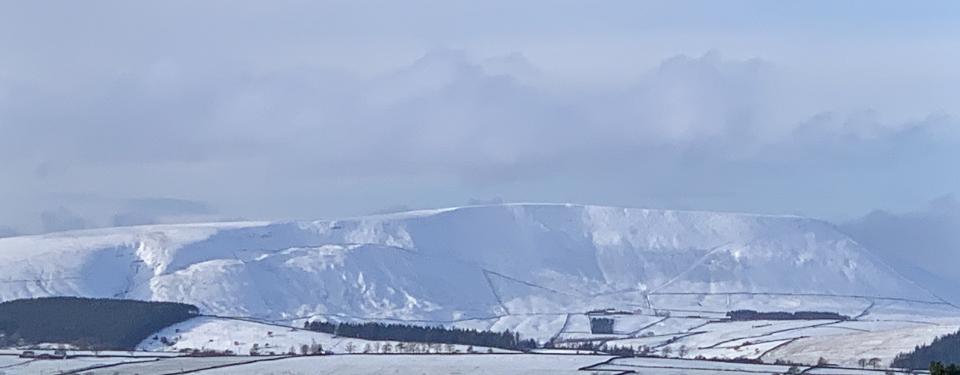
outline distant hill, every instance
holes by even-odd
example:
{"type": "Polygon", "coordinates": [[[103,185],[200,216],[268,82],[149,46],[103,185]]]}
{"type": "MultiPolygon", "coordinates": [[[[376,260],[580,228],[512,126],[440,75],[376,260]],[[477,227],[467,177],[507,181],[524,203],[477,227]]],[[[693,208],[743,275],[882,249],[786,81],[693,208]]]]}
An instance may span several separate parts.
{"type": "Polygon", "coordinates": [[[925,313],[955,316],[960,313],[899,274],[829,222],[794,216],[641,209],[568,204],[502,204],[416,211],[332,220],[285,222],[249,222],[137,226],[75,231],[0,239],[0,300],[34,297],[69,296],[182,302],[197,306],[204,314],[290,322],[299,318],[381,320],[425,325],[473,320],[475,329],[516,332],[544,343],[554,337],[563,324],[563,314],[601,310],[722,317],[728,311],[747,309],[759,311],[823,311],[855,317],[864,313],[875,318],[892,308],[886,301],[867,311],[871,297],[920,300],[925,313]]]}
{"type": "Polygon", "coordinates": [[[97,349],[131,350],[146,337],[165,327],[195,317],[198,313],[197,307],[188,304],[178,303],[68,297],[50,297],[44,298],[15,300],[0,303],[0,346],[18,346],[45,343],[62,343],[75,345],[82,348],[97,349]]]}

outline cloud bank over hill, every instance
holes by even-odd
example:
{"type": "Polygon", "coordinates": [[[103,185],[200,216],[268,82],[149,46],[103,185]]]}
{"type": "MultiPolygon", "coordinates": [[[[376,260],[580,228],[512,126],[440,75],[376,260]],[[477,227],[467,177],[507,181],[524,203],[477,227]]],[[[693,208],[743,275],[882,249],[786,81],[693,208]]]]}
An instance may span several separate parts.
{"type": "MultiPolygon", "coordinates": [[[[958,159],[960,136],[954,101],[960,77],[939,67],[960,58],[946,54],[938,34],[956,26],[932,15],[919,24],[896,13],[904,35],[929,44],[887,41],[902,53],[871,49],[858,31],[826,19],[813,26],[782,22],[782,14],[760,7],[749,20],[726,6],[694,15],[681,8],[616,4],[622,11],[551,2],[556,17],[530,22],[548,4],[431,6],[423,13],[390,5],[354,8],[335,5],[233,3],[226,7],[177,3],[139,7],[107,2],[96,6],[65,6],[54,11],[26,5],[0,12],[0,47],[12,53],[0,63],[0,198],[0,223],[26,233],[79,227],[158,222],[157,216],[289,218],[354,215],[396,206],[437,207],[460,204],[472,197],[502,197],[504,201],[570,201],[613,205],[810,214],[825,218],[852,217],[875,207],[904,210],[937,195],[960,191],[960,181],[948,173],[958,159]],[[129,203],[157,198],[196,202],[193,208],[165,201],[176,213],[129,203]],[[498,15],[503,28],[476,22],[476,15],[498,15]],[[751,38],[762,28],[770,40],[751,38]],[[792,33],[808,31],[804,44],[792,33]]],[[[860,9],[832,9],[855,17],[860,9]]],[[[815,12],[804,5],[794,12],[815,12]]],[[[865,22],[860,29],[880,28],[865,22]]]]}
{"type": "MultiPolygon", "coordinates": [[[[490,72],[462,51],[440,49],[429,53],[405,67],[373,79],[344,80],[340,75],[302,74],[314,80],[280,76],[250,80],[237,73],[205,82],[206,72],[178,70],[164,81],[175,89],[166,93],[152,93],[156,71],[119,79],[120,92],[101,92],[100,99],[82,108],[60,108],[51,112],[39,93],[31,106],[13,108],[14,115],[32,120],[8,123],[23,136],[4,138],[5,161],[23,167],[42,159],[26,182],[72,181],[98,190],[113,182],[134,190],[181,190],[181,181],[190,181],[199,192],[216,201],[217,180],[231,181],[234,192],[225,195],[295,191],[322,183],[327,192],[390,180],[410,188],[454,185],[499,188],[518,184],[524,192],[549,181],[563,180],[570,188],[546,190],[546,197],[594,196],[582,190],[594,181],[628,184],[634,187],[600,186],[617,200],[632,192],[653,204],[716,205],[715,193],[735,203],[750,191],[764,204],[739,203],[717,208],[759,210],[782,194],[796,194],[801,199],[821,198],[833,179],[843,179],[842,189],[867,189],[852,178],[878,183],[885,179],[939,182],[933,185],[948,187],[927,169],[944,169],[956,157],[957,122],[947,114],[930,114],[906,123],[885,123],[876,111],[815,113],[805,118],[781,120],[776,110],[783,102],[775,65],[757,60],[730,60],[713,51],[698,57],[678,56],[664,61],[640,80],[619,88],[587,91],[532,86],[516,76],[490,72]],[[163,113],[182,106],[203,107],[201,113],[163,113]],[[77,125],[43,117],[62,111],[77,125]],[[672,187],[690,199],[657,196],[672,187]],[[116,170],[135,181],[117,181],[116,170]],[[48,128],[48,133],[32,130],[35,123],[48,128]]],[[[43,230],[79,228],[78,220],[65,220],[62,207],[45,210],[43,230]]],[[[111,224],[151,223],[119,211],[111,224]]],[[[263,204],[290,204],[268,194],[263,204]]],[[[895,181],[888,188],[903,187],[895,181]]]]}

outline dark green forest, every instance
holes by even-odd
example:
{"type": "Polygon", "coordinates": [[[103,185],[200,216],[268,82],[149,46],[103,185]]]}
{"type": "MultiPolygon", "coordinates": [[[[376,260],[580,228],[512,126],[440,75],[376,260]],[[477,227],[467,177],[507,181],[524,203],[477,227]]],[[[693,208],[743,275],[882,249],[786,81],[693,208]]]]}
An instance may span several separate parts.
{"type": "Polygon", "coordinates": [[[895,357],[892,363],[892,367],[919,369],[930,367],[932,374],[935,369],[941,374],[953,374],[960,375],[960,370],[955,366],[952,368],[948,365],[943,364],[960,364],[960,332],[959,332],[935,338],[930,344],[915,347],[914,351],[907,353],[902,353],[895,357]]]}
{"type": "Polygon", "coordinates": [[[427,327],[402,324],[367,323],[339,323],[315,321],[304,323],[304,329],[332,334],[339,336],[376,340],[390,340],[431,343],[443,343],[482,346],[518,350],[525,350],[537,348],[537,341],[530,339],[521,339],[518,333],[507,331],[503,332],[479,331],[470,329],[448,328],[437,326],[427,327]]]}
{"type": "Polygon", "coordinates": [[[58,343],[71,344],[84,349],[99,350],[132,350],[141,341],[162,328],[197,316],[198,308],[192,305],[179,303],[69,297],[51,297],[45,298],[16,300],[0,303],[0,346],[27,346],[40,343],[58,343]]]}
{"type": "Polygon", "coordinates": [[[944,365],[940,362],[932,362],[929,368],[931,375],[960,375],[960,368],[957,364],[944,365]]]}
{"type": "Polygon", "coordinates": [[[760,312],[752,310],[736,310],[731,311],[726,314],[729,319],[738,321],[761,320],[850,320],[849,316],[843,315],[833,312],[808,311],[786,312],[760,312]]]}

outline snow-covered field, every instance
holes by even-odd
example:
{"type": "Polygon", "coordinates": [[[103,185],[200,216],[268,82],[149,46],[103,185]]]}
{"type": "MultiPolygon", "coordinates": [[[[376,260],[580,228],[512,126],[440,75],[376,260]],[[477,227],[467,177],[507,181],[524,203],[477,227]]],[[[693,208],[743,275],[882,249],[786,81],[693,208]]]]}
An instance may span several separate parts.
{"type": "Polygon", "coordinates": [[[374,374],[528,374],[577,374],[579,368],[605,361],[613,357],[594,355],[522,355],[514,354],[434,355],[371,355],[344,355],[295,357],[228,357],[194,358],[189,357],[154,359],[149,360],[124,358],[78,358],[63,360],[29,361],[13,357],[0,356],[0,375],[36,375],[74,373],[88,375],[146,375],[173,374],[185,371],[208,375],[220,374],[257,375],[275,374],[280,375],[344,374],[349,375],[374,374]]]}
{"type": "Polygon", "coordinates": [[[102,366],[125,363],[154,363],[158,361],[158,358],[107,357],[82,357],[63,360],[40,360],[22,359],[15,356],[0,356],[0,374],[9,375],[50,375],[67,373],[73,371],[79,371],[83,370],[84,374],[88,369],[98,368],[102,366]]]}
{"type": "MultiPolygon", "coordinates": [[[[293,357],[262,357],[160,358],[151,360],[123,358],[78,358],[65,360],[27,361],[12,357],[0,357],[0,374],[8,375],[59,374],[108,375],[134,375],[175,374],[185,372],[207,375],[290,375],[335,374],[354,375],[393,374],[454,374],[477,375],[538,374],[566,374],[633,373],[655,375],[703,375],[720,373],[734,375],[786,373],[791,366],[781,365],[731,363],[713,361],[653,358],[622,358],[600,355],[539,354],[464,354],[378,355],[354,354],[344,355],[293,357]]],[[[826,375],[859,375],[904,374],[908,372],[898,370],[845,367],[822,367],[796,366],[802,373],[826,375]]]]}
{"type": "Polygon", "coordinates": [[[873,332],[858,332],[838,335],[805,337],[797,340],[766,355],[763,359],[771,361],[778,359],[787,359],[807,363],[815,363],[819,357],[825,357],[833,363],[850,366],[855,366],[858,359],[881,358],[883,365],[888,365],[896,354],[910,350],[915,346],[931,342],[929,338],[957,332],[960,328],[960,323],[955,322],[951,324],[918,326],[873,332]]]}
{"type": "Polygon", "coordinates": [[[270,374],[283,375],[332,374],[355,375],[399,374],[462,374],[466,375],[523,374],[585,374],[577,369],[610,359],[604,356],[548,355],[432,355],[428,357],[417,355],[347,355],[342,356],[293,358],[274,362],[267,362],[231,368],[199,372],[204,375],[251,375],[270,374]]]}
{"type": "MultiPolygon", "coordinates": [[[[659,355],[731,359],[740,358],[759,359],[769,363],[782,360],[815,365],[821,357],[834,364],[852,366],[860,359],[879,358],[884,366],[888,365],[895,355],[944,334],[960,330],[960,320],[931,319],[927,322],[798,320],[790,321],[712,321],[696,318],[664,318],[617,315],[614,319],[628,321],[627,328],[638,329],[626,338],[621,335],[592,335],[579,319],[569,319],[565,327],[571,332],[555,336],[557,345],[577,345],[585,341],[612,346],[648,347],[659,355]],[[638,323],[650,321],[645,326],[638,323]]],[[[389,344],[395,353],[400,343],[347,338],[285,326],[226,318],[200,317],[164,329],[140,344],[139,350],[171,353],[184,349],[230,350],[245,356],[255,344],[261,354],[284,354],[290,351],[299,352],[302,345],[321,344],[325,350],[337,353],[383,352],[382,347],[389,344]],[[161,344],[161,336],[172,345],[161,344]]],[[[429,351],[445,353],[467,353],[471,348],[461,345],[436,345],[429,351]]],[[[474,353],[510,353],[504,349],[472,347],[474,353]]],[[[407,348],[411,343],[402,343],[407,348]]]]}
{"type": "MultiPolygon", "coordinates": [[[[792,366],[763,364],[729,363],[710,361],[652,358],[617,358],[607,362],[587,367],[585,371],[609,373],[628,372],[641,374],[664,375],[697,375],[720,374],[738,375],[759,374],[782,374],[787,372],[792,366]]],[[[844,368],[812,368],[808,366],[797,366],[798,370],[805,374],[858,375],[907,374],[907,371],[884,369],[865,369],[848,367],[844,368]]]]}
{"type": "MultiPolygon", "coordinates": [[[[199,317],[165,328],[142,342],[137,349],[143,351],[176,352],[182,349],[203,349],[221,351],[229,350],[240,355],[248,355],[251,349],[256,345],[260,354],[270,354],[283,355],[291,351],[299,354],[302,346],[318,344],[326,351],[337,353],[383,352],[384,346],[391,345],[391,351],[404,351],[398,348],[410,347],[410,343],[393,341],[373,341],[353,338],[339,337],[324,333],[310,331],[298,328],[267,324],[242,320],[207,317],[199,317]],[[165,338],[171,345],[163,344],[161,338],[165,338]]],[[[508,350],[478,346],[452,345],[434,345],[434,348],[421,348],[417,351],[428,350],[434,352],[449,353],[453,352],[466,353],[471,350],[478,353],[512,353],[508,350]]]]}

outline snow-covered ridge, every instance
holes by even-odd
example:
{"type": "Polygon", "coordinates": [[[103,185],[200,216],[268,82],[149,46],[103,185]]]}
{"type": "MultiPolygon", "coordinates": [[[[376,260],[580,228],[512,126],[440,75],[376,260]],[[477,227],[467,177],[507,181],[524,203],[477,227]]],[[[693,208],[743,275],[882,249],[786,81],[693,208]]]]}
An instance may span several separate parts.
{"type": "Polygon", "coordinates": [[[895,298],[939,302],[933,296],[892,272],[868,251],[826,222],[801,217],[642,209],[562,204],[506,204],[417,211],[335,220],[304,222],[256,222],[168,225],[99,229],[0,239],[0,299],[61,295],[179,301],[196,304],[206,313],[281,319],[321,315],[354,318],[459,321],[527,314],[559,314],[600,308],[655,309],[656,295],[776,294],[785,295],[807,294],[895,298]]]}

